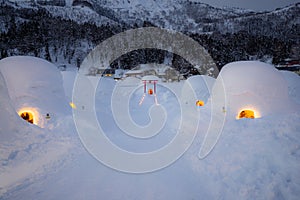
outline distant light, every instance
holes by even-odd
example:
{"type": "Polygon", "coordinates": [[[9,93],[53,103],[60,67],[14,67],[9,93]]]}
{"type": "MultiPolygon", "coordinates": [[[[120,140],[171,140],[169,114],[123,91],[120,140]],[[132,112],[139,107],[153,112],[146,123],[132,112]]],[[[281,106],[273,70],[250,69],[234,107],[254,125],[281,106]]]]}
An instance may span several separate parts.
{"type": "Polygon", "coordinates": [[[148,92],[149,95],[152,95],[153,94],[153,90],[151,89],[149,89],[148,92]]]}
{"type": "Polygon", "coordinates": [[[76,105],[72,102],[70,102],[69,105],[74,109],[76,109],[76,105]]]}
{"type": "Polygon", "coordinates": [[[197,100],[196,102],[196,106],[204,106],[204,102],[201,100],[197,100]]]}

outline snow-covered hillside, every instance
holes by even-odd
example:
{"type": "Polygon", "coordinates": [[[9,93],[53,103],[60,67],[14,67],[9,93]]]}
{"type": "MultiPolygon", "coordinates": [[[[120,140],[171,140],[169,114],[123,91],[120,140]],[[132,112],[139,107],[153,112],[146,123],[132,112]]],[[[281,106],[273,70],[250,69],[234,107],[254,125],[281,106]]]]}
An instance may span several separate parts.
{"type": "MultiPolygon", "coordinates": [[[[190,36],[206,48],[220,68],[225,64],[233,61],[254,59],[259,60],[270,59],[275,65],[287,57],[299,60],[299,28],[300,20],[299,15],[300,3],[268,12],[257,12],[233,8],[215,8],[209,5],[192,1],[169,0],[165,1],[125,0],[110,1],[104,0],[99,1],[93,0],[73,0],[66,1],[62,0],[50,1],[0,1],[0,32],[1,36],[0,43],[1,47],[0,58],[17,55],[29,55],[43,58],[56,64],[70,64],[79,67],[83,59],[91,49],[106,39],[125,30],[141,27],[154,26],[182,32],[190,36]]],[[[122,66],[135,66],[129,57],[126,63],[121,63],[122,66]]],[[[142,60],[140,64],[149,62],[149,60],[142,60]]],[[[185,66],[180,63],[175,68],[185,66]]],[[[173,65],[177,62],[173,60],[173,65]]]]}
{"type": "MultiPolygon", "coordinates": [[[[154,151],[170,142],[175,135],[180,121],[181,109],[179,96],[175,95],[176,91],[187,83],[195,90],[196,97],[185,97],[189,100],[184,106],[199,113],[199,124],[196,137],[187,152],[175,162],[166,168],[150,173],[134,174],[120,172],[107,167],[92,156],[84,146],[89,144],[80,143],[70,109],[62,109],[60,119],[52,121],[61,105],[69,103],[73,83],[78,72],[76,70],[60,72],[48,62],[33,58],[16,57],[0,61],[0,139],[0,199],[150,199],[298,199],[300,192],[300,127],[299,123],[300,115],[299,102],[290,103],[291,111],[282,106],[273,112],[265,113],[260,118],[252,119],[245,118],[238,120],[228,112],[233,112],[236,105],[226,105],[227,110],[217,109],[217,113],[213,113],[214,96],[207,98],[207,95],[215,92],[213,84],[218,84],[224,75],[226,94],[232,99],[233,92],[239,90],[239,84],[229,79],[231,74],[242,78],[244,73],[249,74],[248,83],[241,84],[241,90],[257,87],[265,92],[262,98],[275,97],[279,100],[290,99],[299,100],[299,77],[287,72],[281,73],[267,65],[259,72],[272,71],[271,77],[266,74],[255,75],[255,68],[264,64],[252,62],[252,73],[248,62],[230,63],[216,80],[203,76],[192,77],[186,81],[170,83],[158,82],[157,97],[160,104],[167,113],[166,123],[157,136],[145,139],[134,138],[124,133],[116,124],[111,108],[111,99],[115,94],[122,103],[127,97],[128,87],[136,88],[129,98],[130,103],[122,105],[129,108],[129,113],[119,113],[119,117],[127,118],[129,114],[136,123],[142,126],[151,123],[148,113],[155,103],[153,96],[147,95],[143,104],[139,107],[138,103],[143,93],[141,80],[135,78],[127,79],[117,82],[110,78],[102,78],[95,92],[95,107],[97,118],[110,141],[122,148],[135,153],[154,151]],[[55,110],[48,121],[54,126],[41,128],[18,117],[16,103],[21,99],[44,109],[55,110]],[[219,140],[211,152],[203,159],[199,159],[198,154],[210,128],[216,126],[213,116],[225,117],[225,122],[219,140]],[[281,96],[275,91],[265,90],[255,83],[275,81],[280,77],[280,87],[287,92],[286,96],[281,96]],[[15,87],[19,81],[16,74],[7,72],[16,70],[22,74],[26,84],[15,87]],[[206,100],[204,106],[198,108],[194,102],[199,99],[206,100]],[[25,87],[29,83],[39,83],[39,87],[25,87]],[[22,88],[23,96],[13,95],[17,90],[22,88]],[[48,100],[43,104],[38,99],[43,99],[46,94],[48,100]],[[42,70],[28,70],[38,65],[42,70]],[[40,89],[45,83],[50,83],[46,88],[40,89]],[[24,59],[30,61],[31,65],[27,65],[24,59]],[[248,70],[239,70],[235,65],[248,70]],[[58,89],[49,91],[48,87],[58,89]]],[[[87,106],[77,105],[76,109],[88,112],[87,106]]],[[[90,119],[86,119],[87,123],[82,125],[88,129],[90,119]]],[[[249,103],[246,95],[241,101],[249,103]]],[[[94,83],[98,77],[90,77],[94,83]]]]}
{"type": "Polygon", "coordinates": [[[83,7],[85,8],[74,6],[76,7],[63,7],[47,6],[46,8],[53,16],[54,17],[59,17],[63,19],[70,20],[71,20],[80,24],[88,23],[97,25],[98,26],[109,24],[113,25],[117,24],[116,22],[110,19],[105,16],[100,15],[96,12],[88,7],[83,7]]]}
{"type": "Polygon", "coordinates": [[[286,25],[299,24],[300,20],[298,13],[299,11],[299,4],[293,5],[283,8],[279,8],[274,11],[264,12],[256,12],[249,10],[234,8],[216,8],[204,3],[194,1],[170,0],[165,0],[160,2],[156,0],[118,0],[114,1],[100,0],[78,0],[68,1],[60,6],[50,1],[47,3],[33,3],[29,1],[13,1],[11,0],[6,3],[12,5],[16,8],[39,9],[44,8],[50,12],[55,17],[59,17],[72,20],[80,24],[87,23],[95,24],[99,26],[105,24],[109,24],[113,25],[118,24],[125,23],[129,25],[138,24],[140,27],[145,20],[160,27],[186,32],[186,31],[199,33],[206,32],[206,29],[216,29],[212,31],[219,31],[224,32],[224,25],[227,32],[237,32],[246,28],[244,22],[252,21],[259,19],[263,21],[275,21],[281,23],[281,21],[287,21],[286,25]]]}

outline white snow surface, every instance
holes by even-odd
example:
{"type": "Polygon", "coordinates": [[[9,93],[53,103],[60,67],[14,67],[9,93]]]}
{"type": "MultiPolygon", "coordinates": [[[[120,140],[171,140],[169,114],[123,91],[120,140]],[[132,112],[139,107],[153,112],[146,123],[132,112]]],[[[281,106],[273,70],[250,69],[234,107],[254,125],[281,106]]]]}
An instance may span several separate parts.
{"type": "Polygon", "coordinates": [[[300,103],[300,82],[299,75],[295,74],[295,73],[288,71],[281,71],[281,72],[283,76],[287,82],[288,86],[288,90],[289,96],[293,101],[298,103],[299,105],[300,103]]]}
{"type": "Polygon", "coordinates": [[[195,92],[198,99],[204,101],[206,104],[212,92],[212,89],[215,82],[216,81],[215,78],[209,76],[203,75],[195,75],[197,76],[192,76],[187,79],[187,81],[193,88],[195,92]]]}
{"type": "MultiPolygon", "coordinates": [[[[0,199],[139,199],[298,199],[300,195],[300,123],[300,110],[296,102],[290,104],[290,100],[299,97],[293,88],[299,88],[299,76],[284,73],[284,79],[279,72],[261,63],[240,62],[231,64],[222,70],[214,88],[209,84],[208,91],[212,88],[212,94],[216,89],[221,76],[223,79],[229,100],[234,99],[234,95],[254,94],[267,106],[271,108],[268,112],[262,112],[262,118],[236,120],[234,116],[227,115],[220,139],[211,153],[204,159],[200,160],[197,156],[211,120],[210,101],[198,111],[200,116],[198,133],[191,147],[181,158],[168,167],[155,172],[142,174],[129,174],[110,169],[99,162],[90,155],[79,141],[70,110],[60,105],[67,105],[77,71],[62,72],[62,79],[59,71],[48,62],[33,57],[14,57],[0,61],[0,113],[0,199]],[[48,110],[54,116],[60,112],[60,118],[51,122],[53,126],[43,128],[27,123],[18,116],[16,112],[21,103],[48,110]],[[288,105],[276,109],[273,107],[272,98],[276,98],[288,105]],[[38,100],[48,98],[44,104],[38,100]],[[20,98],[22,93],[27,98],[20,98]],[[40,87],[30,87],[35,84],[40,87]],[[276,112],[270,111],[274,108],[276,112]]],[[[180,119],[180,106],[172,90],[181,86],[185,81],[170,83],[164,86],[158,82],[157,95],[160,103],[168,113],[167,123],[158,136],[147,140],[138,140],[125,135],[114,123],[110,107],[110,97],[117,82],[109,78],[101,78],[101,84],[97,89],[95,110],[99,120],[111,141],[122,148],[137,152],[152,151],[168,143],[173,136],[180,119]]],[[[148,110],[153,104],[153,97],[147,95],[143,106],[138,106],[142,91],[142,83],[131,96],[129,107],[133,120],[142,125],[149,122],[148,110]]],[[[187,80],[195,89],[196,94],[205,94],[201,77],[194,77],[187,80]]],[[[226,109],[235,108],[235,104],[228,104],[226,109]]],[[[125,94],[119,94],[121,99],[125,94]]]]}

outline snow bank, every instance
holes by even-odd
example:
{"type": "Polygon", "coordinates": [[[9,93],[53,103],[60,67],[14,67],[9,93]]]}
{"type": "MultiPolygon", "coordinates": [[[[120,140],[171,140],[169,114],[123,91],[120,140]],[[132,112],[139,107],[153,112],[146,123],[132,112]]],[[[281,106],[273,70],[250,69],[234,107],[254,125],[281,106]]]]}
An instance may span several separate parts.
{"type": "Polygon", "coordinates": [[[0,71],[3,75],[8,89],[8,91],[12,104],[17,112],[21,110],[34,112],[39,126],[42,127],[48,126],[49,127],[53,125],[59,116],[64,115],[70,111],[66,101],[61,74],[55,66],[47,61],[39,58],[24,56],[16,56],[3,59],[0,62],[0,71]],[[50,114],[51,120],[46,120],[45,117],[48,112],[50,114]]]}
{"type": "Polygon", "coordinates": [[[281,71],[281,72],[283,76],[286,80],[288,85],[288,89],[289,97],[295,102],[299,104],[300,104],[300,76],[293,72],[287,71],[281,71]]]}

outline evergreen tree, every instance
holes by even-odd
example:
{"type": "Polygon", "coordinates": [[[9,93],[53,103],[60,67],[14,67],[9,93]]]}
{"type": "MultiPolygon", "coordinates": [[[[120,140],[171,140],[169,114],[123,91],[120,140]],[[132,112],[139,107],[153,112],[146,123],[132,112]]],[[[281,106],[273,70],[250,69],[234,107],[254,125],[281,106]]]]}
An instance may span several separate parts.
{"type": "Polygon", "coordinates": [[[52,62],[51,55],[50,54],[49,47],[48,43],[46,43],[45,52],[45,59],[49,61],[50,62],[52,62]]]}

